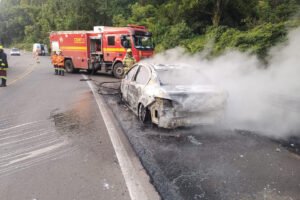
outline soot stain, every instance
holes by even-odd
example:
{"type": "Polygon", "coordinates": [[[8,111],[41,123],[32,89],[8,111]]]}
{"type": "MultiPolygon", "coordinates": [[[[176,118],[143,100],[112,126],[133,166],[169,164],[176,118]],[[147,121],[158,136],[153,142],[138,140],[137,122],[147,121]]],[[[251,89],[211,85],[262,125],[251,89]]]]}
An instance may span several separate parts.
{"type": "Polygon", "coordinates": [[[57,130],[63,134],[79,134],[80,132],[80,117],[79,117],[77,112],[72,110],[68,111],[60,113],[51,113],[50,118],[52,119],[57,130]]]}

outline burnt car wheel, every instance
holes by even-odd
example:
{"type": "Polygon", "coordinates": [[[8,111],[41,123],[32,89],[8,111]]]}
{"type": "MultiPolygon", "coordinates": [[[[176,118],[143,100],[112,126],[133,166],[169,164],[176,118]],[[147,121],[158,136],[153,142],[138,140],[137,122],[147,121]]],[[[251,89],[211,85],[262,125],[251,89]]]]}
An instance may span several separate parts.
{"type": "Polygon", "coordinates": [[[123,78],[124,70],[123,64],[119,62],[120,63],[115,64],[113,70],[113,74],[116,78],[120,79],[123,78]]]}
{"type": "Polygon", "coordinates": [[[144,123],[150,122],[150,111],[141,104],[140,104],[138,112],[138,117],[141,122],[144,123]]]}

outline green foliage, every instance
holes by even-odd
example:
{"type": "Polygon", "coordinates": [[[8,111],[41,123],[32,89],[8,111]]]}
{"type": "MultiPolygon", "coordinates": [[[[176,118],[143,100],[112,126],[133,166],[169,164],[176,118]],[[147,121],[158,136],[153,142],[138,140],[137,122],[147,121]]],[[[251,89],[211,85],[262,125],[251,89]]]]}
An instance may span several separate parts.
{"type": "Polygon", "coordinates": [[[247,51],[258,55],[263,58],[267,55],[268,49],[280,41],[284,39],[287,32],[283,23],[276,24],[266,23],[268,24],[263,24],[256,27],[247,31],[240,31],[235,29],[229,28],[231,29],[225,29],[219,38],[217,38],[215,42],[215,46],[213,52],[215,54],[221,53],[225,49],[231,48],[235,48],[241,51],[247,51]]]}
{"type": "Polygon", "coordinates": [[[286,27],[287,27],[285,23],[280,23],[276,24],[266,23],[253,28],[246,31],[243,31],[232,28],[221,26],[223,27],[210,27],[204,35],[185,40],[182,44],[189,52],[195,53],[203,50],[207,48],[211,51],[211,55],[218,55],[229,49],[233,49],[237,50],[251,53],[256,54],[261,58],[263,58],[267,55],[269,48],[282,41],[286,39],[287,30],[286,27]]]}
{"type": "Polygon", "coordinates": [[[191,28],[187,26],[188,25],[184,22],[179,22],[181,23],[176,24],[167,28],[169,29],[161,38],[161,42],[158,50],[163,50],[173,48],[181,44],[182,40],[190,38],[193,36],[191,28]]]}
{"type": "Polygon", "coordinates": [[[208,38],[204,35],[199,35],[201,36],[196,36],[192,38],[184,40],[181,42],[181,46],[185,47],[187,50],[188,51],[192,53],[196,53],[204,50],[209,45],[208,38]]]}
{"type": "Polygon", "coordinates": [[[13,0],[0,0],[0,39],[7,45],[12,44],[31,48],[31,44],[37,42],[48,43],[49,32],[57,30],[91,30],[94,25],[123,26],[131,24],[145,25],[153,34],[157,52],[176,47],[181,46],[193,53],[209,49],[212,55],[217,55],[228,49],[236,49],[253,53],[258,55],[262,58],[266,56],[269,48],[285,39],[288,28],[300,26],[300,19],[299,15],[300,5],[300,0],[251,0],[247,1],[237,0],[108,0],[13,0]]]}
{"type": "Polygon", "coordinates": [[[257,6],[257,10],[259,17],[259,21],[263,23],[264,22],[278,23],[283,21],[287,21],[288,20],[300,10],[300,6],[299,1],[293,0],[278,1],[272,0],[261,0],[257,6]]]}

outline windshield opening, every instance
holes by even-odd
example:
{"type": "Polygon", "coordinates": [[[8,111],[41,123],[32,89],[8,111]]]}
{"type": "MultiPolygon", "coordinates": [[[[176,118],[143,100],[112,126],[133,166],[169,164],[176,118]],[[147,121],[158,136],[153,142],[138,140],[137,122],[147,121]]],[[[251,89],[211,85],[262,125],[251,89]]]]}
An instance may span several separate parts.
{"type": "Polygon", "coordinates": [[[170,69],[166,70],[158,70],[157,72],[159,79],[160,83],[162,86],[167,85],[173,85],[171,86],[178,85],[198,85],[209,84],[211,83],[209,79],[201,73],[197,72],[196,70],[188,69],[170,69]],[[195,77],[195,74],[197,74],[197,79],[191,79],[191,77],[195,77]]]}
{"type": "Polygon", "coordinates": [[[151,37],[150,36],[134,35],[133,37],[135,48],[136,48],[140,50],[152,50],[154,48],[153,45],[153,41],[151,37]]]}

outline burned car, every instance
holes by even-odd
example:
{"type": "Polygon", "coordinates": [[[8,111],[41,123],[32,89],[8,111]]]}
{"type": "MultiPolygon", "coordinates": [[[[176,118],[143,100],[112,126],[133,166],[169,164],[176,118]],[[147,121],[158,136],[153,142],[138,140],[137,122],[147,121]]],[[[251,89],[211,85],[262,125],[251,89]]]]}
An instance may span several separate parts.
{"type": "Polygon", "coordinates": [[[190,66],[178,65],[168,65],[156,64],[140,63],[135,65],[131,69],[125,76],[121,83],[121,95],[123,100],[133,112],[137,115],[139,120],[144,123],[151,122],[163,128],[173,128],[185,126],[191,126],[203,124],[213,124],[223,116],[225,106],[227,97],[227,93],[223,90],[211,84],[207,78],[206,78],[194,68],[190,66]]]}

